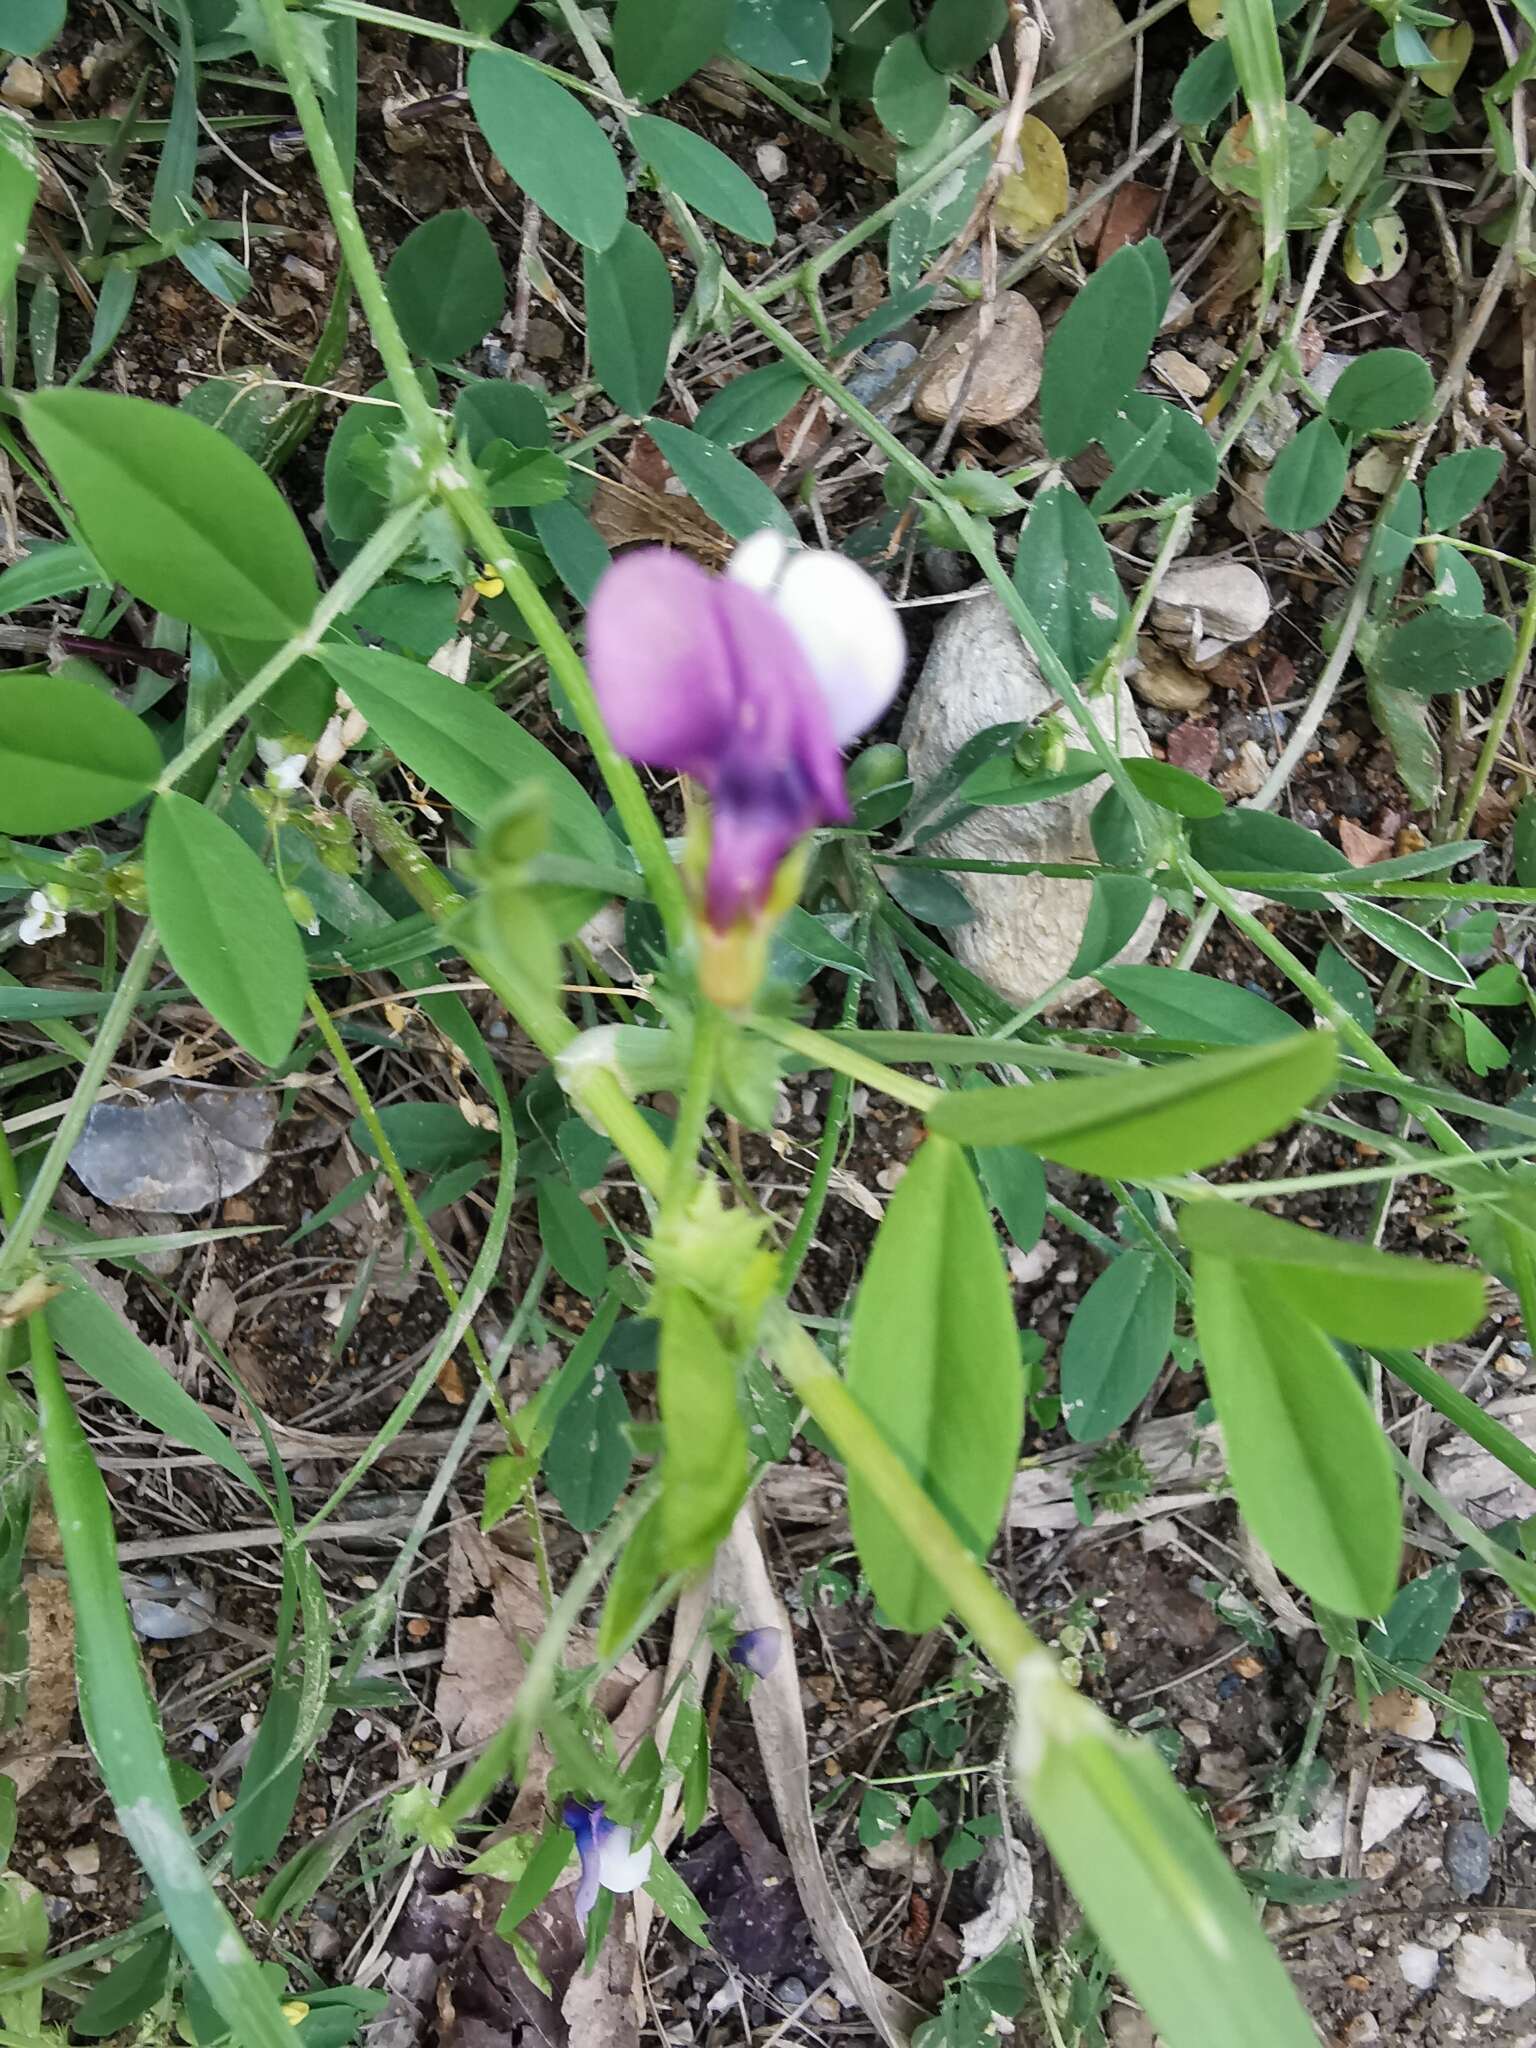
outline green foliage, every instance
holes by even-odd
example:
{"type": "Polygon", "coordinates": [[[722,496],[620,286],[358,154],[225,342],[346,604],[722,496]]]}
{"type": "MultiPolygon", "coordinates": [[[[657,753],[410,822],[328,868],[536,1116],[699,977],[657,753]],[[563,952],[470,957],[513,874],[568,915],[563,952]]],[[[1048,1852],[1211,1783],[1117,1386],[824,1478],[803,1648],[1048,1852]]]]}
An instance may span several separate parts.
{"type": "Polygon", "coordinates": [[[1270,523],[1285,532],[1302,532],[1319,525],[1330,516],[1342,495],[1348,474],[1347,449],[1327,417],[1308,422],[1281,451],[1272,468],[1265,489],[1265,514],[1270,523]]]}
{"type": "Polygon", "coordinates": [[[166,953],[176,971],[219,1024],[265,1066],[279,1068],[293,1046],[308,989],[307,966],[294,922],[273,874],[226,822],[185,796],[164,793],[154,801],[145,838],[145,876],[150,909],[166,953]]]}
{"type": "Polygon", "coordinates": [[[753,68],[802,86],[820,85],[830,69],[832,50],[832,19],[825,0],[732,0],[726,40],[730,53],[753,68]]]}
{"type": "Polygon", "coordinates": [[[612,244],[601,253],[587,252],[584,263],[585,309],[594,371],[620,409],[638,417],[648,412],[664,385],[674,314],[671,278],[663,255],[647,234],[627,221],[612,244]]]}
{"type": "Polygon", "coordinates": [[[1503,455],[1495,448],[1467,448],[1444,457],[1431,466],[1424,483],[1424,514],[1430,532],[1452,533],[1477,507],[1493,487],[1503,467],[1503,455]]]}
{"type": "Polygon", "coordinates": [[[1063,481],[1037,493],[1020,531],[1013,573],[1014,582],[1047,639],[1075,682],[1085,680],[1112,647],[1125,619],[1125,602],[1113,560],[1098,524],[1071,486],[1063,481]]]}
{"type": "Polygon", "coordinates": [[[874,106],[884,126],[899,142],[913,146],[924,144],[934,134],[949,103],[949,86],[945,76],[930,65],[918,36],[910,33],[894,39],[885,50],[874,75],[874,106]]]}
{"type": "Polygon", "coordinates": [[[674,0],[618,0],[613,19],[613,48],[615,68],[626,91],[645,104],[665,98],[703,66],[722,46],[731,11],[731,0],[691,0],[687,6],[677,6],[674,0]]]}
{"type": "Polygon", "coordinates": [[[1134,245],[1127,245],[1096,271],[1055,327],[1046,348],[1039,398],[1041,427],[1050,453],[1061,461],[1079,454],[1113,418],[1141,374],[1158,331],[1163,308],[1145,258],[1134,245]]]}
{"type": "Polygon", "coordinates": [[[724,1536],[746,1492],[748,1473],[746,1433],[737,1399],[737,1365],[704,1309],[687,1289],[674,1285],[666,1289],[660,1299],[661,1338],[658,1395],[664,1434],[660,1534],[666,1569],[683,1569],[706,1563],[724,1536]]]}
{"type": "Polygon", "coordinates": [[[1374,350],[1354,360],[1341,375],[1327,398],[1327,417],[1336,424],[1357,433],[1388,431],[1418,421],[1428,409],[1433,396],[1433,378],[1428,364],[1415,352],[1399,348],[1374,350]]]}
{"type": "Polygon", "coordinates": [[[1101,970],[1099,981],[1151,1030],[1170,1038],[1213,1044],[1254,1045],[1287,1038],[1303,1028],[1267,998],[1247,988],[1177,968],[1146,965],[1129,965],[1101,970]]]}
{"type": "Polygon", "coordinates": [[[0,301],[5,297],[14,279],[25,247],[26,231],[39,190],[39,176],[35,146],[25,123],[8,110],[0,110],[0,301]]]}
{"type": "Polygon", "coordinates": [[[66,15],[66,0],[7,0],[5,18],[0,23],[0,50],[17,55],[29,57],[38,55],[56,39],[63,29],[66,15]]]}
{"type": "Polygon", "coordinates": [[[1453,1675],[1449,1691],[1456,1708],[1456,1732],[1471,1772],[1483,1826],[1491,1836],[1498,1836],[1509,1808],[1510,1770],[1506,1744],[1489,1711],[1484,1681],[1476,1671],[1464,1670],[1453,1675]]]}
{"type": "Polygon", "coordinates": [[[1372,662],[1376,677],[1385,687],[1424,697],[1458,692],[1502,676],[1514,655],[1514,635],[1504,620],[1485,615],[1467,618],[1433,606],[1387,628],[1372,662]]]}
{"type": "Polygon", "coordinates": [[[794,365],[776,361],[736,376],[703,403],[694,423],[694,431],[728,448],[740,447],[766,433],[782,421],[808,388],[806,377],[794,365]]]}
{"type": "Polygon", "coordinates": [[[394,257],[384,278],[390,302],[412,352],[435,364],[449,364],[475,346],[499,322],[505,303],[505,288],[500,265],[490,234],[475,215],[465,210],[449,210],[435,215],[413,230],[394,257]]]}
{"type": "Polygon", "coordinates": [[[0,685],[0,831],[39,836],[71,830],[112,816],[138,802],[150,790],[162,767],[161,752],[149,728],[103,689],[75,677],[60,675],[49,677],[17,676],[0,685]]]}
{"type": "Polygon", "coordinates": [[[601,250],[611,246],[626,216],[625,180],[613,148],[593,118],[573,95],[519,56],[507,51],[477,50],[470,61],[467,80],[471,105],[487,143],[511,178],[558,225],[586,249],[601,250]]]}
{"type": "MultiPolygon", "coordinates": [[[[1023,1383],[1007,1279],[975,1179],[959,1148],[935,1136],[924,1143],[892,1198],[872,1249],[855,1303],[849,1347],[848,1387],[973,1552],[985,1556],[1000,1523],[1018,1455],[1023,1423],[1023,1383]]],[[[856,1469],[849,1476],[849,1517],[862,1566],[891,1622],[916,1634],[936,1624],[948,1604],[943,1590],[925,1570],[922,1557],[856,1469]]]]}
{"type": "Polygon", "coordinates": [[[1008,19],[1006,0],[932,0],[923,29],[923,44],[929,63],[940,72],[970,70],[1005,32],[1008,19]]]}
{"type": "Polygon", "coordinates": [[[630,124],[635,147],[656,178],[703,215],[750,242],[764,246],[771,244],[775,233],[772,214],[760,189],[732,159],[693,131],[661,116],[637,116],[630,124]]]}
{"type": "Polygon", "coordinates": [[[1110,1069],[1104,1076],[1030,1086],[977,1089],[944,1096],[927,1111],[930,1127],[964,1143],[1024,1144],[1045,1158],[1081,1171],[1144,1180],[1197,1170],[1238,1153],[1281,1128],[1330,1083],[1336,1060],[1334,1041],[1327,1032],[1307,1032],[1250,1050],[1216,1053],[1157,1069],[1110,1069]]]}
{"type": "Polygon", "coordinates": [[[1169,1263],[1148,1251],[1129,1251],[1118,1256],[1091,1285],[1071,1317],[1061,1355],[1062,1420],[1076,1442],[1095,1443],[1126,1422],[1151,1389],[1171,1349],[1176,1288],[1169,1263]]]}
{"type": "Polygon", "coordinates": [[[744,539],[767,526],[792,535],[794,529],[787,513],[768,486],[729,451],[700,434],[670,422],[652,418],[647,424],[648,434],[688,492],[705,511],[737,539],[744,539]]]}
{"type": "Polygon", "coordinates": [[[145,603],[209,632],[253,639],[285,639],[306,624],[316,596],[312,557],[299,524],[265,472],[227,438],[176,409],[114,394],[61,389],[33,394],[20,402],[26,429],[72,503],[86,541],[105,572],[145,603]]]}

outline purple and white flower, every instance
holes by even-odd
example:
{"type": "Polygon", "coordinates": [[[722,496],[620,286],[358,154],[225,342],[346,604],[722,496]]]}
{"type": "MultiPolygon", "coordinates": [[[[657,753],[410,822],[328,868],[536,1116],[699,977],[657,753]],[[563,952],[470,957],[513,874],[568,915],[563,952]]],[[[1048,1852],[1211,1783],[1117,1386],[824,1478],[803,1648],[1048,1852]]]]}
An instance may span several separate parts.
{"type": "Polygon", "coordinates": [[[781,1634],[776,1627],[766,1626],[744,1631],[737,1635],[728,1650],[728,1661],[759,1679],[767,1679],[778,1665],[782,1647],[781,1634]]]}
{"type": "Polygon", "coordinates": [[[630,1827],[607,1818],[603,1804],[567,1799],[562,1818],[575,1837],[581,1869],[573,1903],[578,1925],[584,1930],[601,1888],[617,1894],[631,1893],[643,1885],[650,1872],[651,1850],[649,1843],[633,1850],[630,1827]]]}
{"type": "Polygon", "coordinates": [[[843,556],[791,547],[775,533],[764,530],[739,547],[724,578],[713,577],[688,557],[652,547],[628,553],[604,575],[588,611],[587,646],[594,686],[615,744],[631,760],[689,776],[711,799],[711,828],[704,908],[709,925],[718,933],[760,916],[786,855],[813,828],[851,818],[839,751],[888,707],[901,678],[905,647],[896,611],[871,577],[843,556]]]}

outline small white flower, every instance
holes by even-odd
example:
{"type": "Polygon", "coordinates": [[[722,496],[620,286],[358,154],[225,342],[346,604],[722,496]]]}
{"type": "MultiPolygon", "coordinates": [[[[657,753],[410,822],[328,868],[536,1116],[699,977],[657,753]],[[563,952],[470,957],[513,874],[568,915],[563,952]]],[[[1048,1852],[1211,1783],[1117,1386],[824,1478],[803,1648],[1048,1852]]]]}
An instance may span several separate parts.
{"type": "Polygon", "coordinates": [[[290,752],[281,739],[257,738],[257,751],[267,770],[267,783],[269,788],[280,793],[291,793],[301,785],[309,757],[304,752],[290,752]]]}
{"type": "Polygon", "coordinates": [[[879,720],[899,687],[905,663],[905,642],[896,608],[869,574],[842,554],[790,546],[775,530],[763,529],[738,546],[725,573],[769,599],[799,641],[827,703],[837,743],[843,747],[879,720]]]}
{"type": "Polygon", "coordinates": [[[18,932],[19,943],[30,945],[62,935],[66,927],[66,916],[41,889],[32,892],[28,900],[27,912],[22,918],[18,932]]]}

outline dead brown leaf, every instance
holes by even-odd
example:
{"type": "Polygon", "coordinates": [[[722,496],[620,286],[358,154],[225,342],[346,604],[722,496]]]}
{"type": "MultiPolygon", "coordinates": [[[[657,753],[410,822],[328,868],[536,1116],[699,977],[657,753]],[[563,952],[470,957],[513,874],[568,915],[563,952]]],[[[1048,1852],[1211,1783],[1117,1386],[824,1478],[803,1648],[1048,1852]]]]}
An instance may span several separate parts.
{"type": "Polygon", "coordinates": [[[26,1583],[28,1608],[27,1639],[28,1659],[26,1709],[22,1724],[6,1738],[7,1747],[0,1754],[0,1768],[15,1781],[18,1796],[23,1796],[47,1775],[58,1749],[69,1740],[75,1708],[74,1619],[67,1579],[34,1573],[26,1583]]]}
{"type": "Polygon", "coordinates": [[[1367,867],[1388,857],[1392,850],[1391,841],[1366,830],[1350,818],[1340,818],[1338,822],[1340,845],[1350,865],[1356,868],[1367,867]]]}

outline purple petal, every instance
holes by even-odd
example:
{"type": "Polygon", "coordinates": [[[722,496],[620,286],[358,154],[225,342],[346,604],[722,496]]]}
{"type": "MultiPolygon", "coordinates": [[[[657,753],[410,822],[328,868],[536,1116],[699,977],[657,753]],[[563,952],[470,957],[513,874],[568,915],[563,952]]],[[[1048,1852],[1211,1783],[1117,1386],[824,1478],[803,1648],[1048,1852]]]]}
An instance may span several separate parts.
{"type": "Polygon", "coordinates": [[[588,1918],[596,1902],[601,1882],[601,1839],[607,1827],[601,1804],[591,1807],[569,1799],[563,1809],[563,1821],[574,1833],[580,1864],[580,1875],[573,1902],[575,1915],[580,1929],[585,1930],[588,1918]]]}
{"type": "Polygon", "coordinates": [[[694,773],[715,754],[729,732],[734,708],[731,661],[717,612],[715,580],[688,557],[655,547],[624,554],[601,578],[587,613],[587,659],[599,703],[616,747],[628,758],[673,771],[694,773]]]}
{"type": "Polygon", "coordinates": [[[738,1635],[729,1650],[729,1661],[765,1680],[777,1666],[782,1648],[780,1633],[776,1627],[763,1627],[745,1631],[738,1635]]]}

